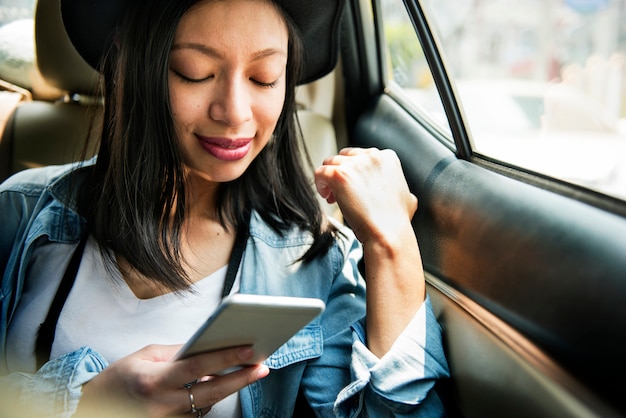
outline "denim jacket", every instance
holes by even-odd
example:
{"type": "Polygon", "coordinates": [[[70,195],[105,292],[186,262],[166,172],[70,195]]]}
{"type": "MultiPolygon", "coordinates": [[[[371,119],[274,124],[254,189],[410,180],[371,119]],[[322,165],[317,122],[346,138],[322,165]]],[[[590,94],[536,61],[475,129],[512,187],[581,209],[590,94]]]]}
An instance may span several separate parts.
{"type": "MultiPolygon", "coordinates": [[[[358,272],[357,263],[362,254],[360,245],[349,229],[344,228],[327,254],[308,263],[297,262],[313,241],[309,234],[296,229],[282,235],[275,232],[255,213],[252,217],[246,251],[241,267],[241,293],[313,297],[323,299],[327,306],[324,312],[265,361],[271,371],[269,376],[244,388],[239,392],[243,417],[291,417],[299,387],[318,416],[352,417],[357,416],[441,416],[443,409],[435,391],[431,390],[437,379],[448,377],[448,368],[442,347],[441,330],[435,318],[428,298],[389,352],[380,359],[367,350],[365,328],[365,282],[358,272]]],[[[0,375],[6,375],[5,349],[8,325],[19,301],[26,277],[26,268],[34,248],[42,242],[77,243],[85,222],[75,211],[70,191],[80,185],[82,171],[73,165],[28,170],[15,175],[0,186],[0,212],[4,218],[0,225],[0,264],[3,268],[0,295],[0,375]],[[76,177],[67,176],[72,171],[80,174],[76,177]]],[[[14,373],[0,378],[0,390],[6,396],[26,402],[34,402],[50,416],[70,417],[76,409],[83,385],[108,365],[107,361],[88,346],[46,363],[36,374],[14,373]]]]}

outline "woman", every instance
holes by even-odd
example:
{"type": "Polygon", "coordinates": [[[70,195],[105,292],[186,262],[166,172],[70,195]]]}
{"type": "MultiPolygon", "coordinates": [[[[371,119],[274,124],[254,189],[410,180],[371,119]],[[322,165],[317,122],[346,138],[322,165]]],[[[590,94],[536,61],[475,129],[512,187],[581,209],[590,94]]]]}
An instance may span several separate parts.
{"type": "Polygon", "coordinates": [[[129,404],[144,417],[192,413],[198,416],[292,416],[299,389],[318,416],[440,416],[442,407],[431,386],[448,372],[441,345],[441,333],[426,296],[420,254],[410,222],[418,201],[409,191],[396,156],[392,151],[346,149],[328,159],[314,173],[318,192],[330,202],[338,202],[351,231],[324,217],[302,166],[295,110],[295,85],[317,79],[332,69],[336,59],[337,29],[343,3],[335,1],[205,0],[156,1],[60,0],[66,29],[79,52],[104,75],[105,117],[97,160],[70,166],[25,171],[8,180],[0,190],[0,206],[9,219],[0,228],[0,258],[3,264],[2,335],[3,391],[52,415],[67,416],[93,405],[129,404]],[[326,301],[326,311],[265,362],[220,376],[219,372],[253,356],[246,346],[171,362],[180,347],[214,310],[222,296],[233,292],[313,297],[326,301]],[[368,289],[355,266],[363,255],[368,289]]]}

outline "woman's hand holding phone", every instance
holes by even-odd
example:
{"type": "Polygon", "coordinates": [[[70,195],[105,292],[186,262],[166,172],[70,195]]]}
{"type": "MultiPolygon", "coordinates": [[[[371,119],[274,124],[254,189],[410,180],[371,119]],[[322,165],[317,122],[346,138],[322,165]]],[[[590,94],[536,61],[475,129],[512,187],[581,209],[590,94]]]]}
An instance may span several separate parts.
{"type": "Polygon", "coordinates": [[[261,364],[244,367],[230,373],[222,374],[226,370],[249,361],[254,355],[251,347],[230,348],[196,355],[183,359],[171,361],[183,346],[150,345],[112,364],[83,386],[83,393],[76,416],[93,416],[92,412],[113,409],[123,411],[135,411],[139,417],[162,417],[188,413],[193,409],[207,411],[216,403],[246,386],[268,375],[270,369],[261,364]],[[197,382],[190,388],[184,386],[191,382],[197,382]]]}

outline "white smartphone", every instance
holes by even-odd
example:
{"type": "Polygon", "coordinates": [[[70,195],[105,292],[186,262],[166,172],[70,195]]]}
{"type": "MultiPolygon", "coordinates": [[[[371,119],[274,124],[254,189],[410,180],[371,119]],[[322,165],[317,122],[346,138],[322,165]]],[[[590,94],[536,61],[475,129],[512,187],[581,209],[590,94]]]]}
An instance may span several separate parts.
{"type": "Polygon", "coordinates": [[[224,298],[216,310],[183,347],[176,356],[175,360],[203,353],[226,348],[249,345],[253,347],[254,357],[246,364],[258,364],[262,362],[309,322],[324,311],[325,305],[321,299],[280,296],[254,295],[237,293],[224,298]]]}

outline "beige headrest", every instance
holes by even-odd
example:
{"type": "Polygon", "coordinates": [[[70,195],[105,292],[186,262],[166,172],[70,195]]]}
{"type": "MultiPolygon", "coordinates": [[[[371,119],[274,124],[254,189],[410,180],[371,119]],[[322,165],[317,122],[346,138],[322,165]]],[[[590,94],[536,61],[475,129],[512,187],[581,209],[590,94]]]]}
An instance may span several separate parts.
{"type": "Polygon", "coordinates": [[[96,91],[99,74],[87,64],[73,47],[65,31],[61,17],[59,0],[38,0],[35,15],[35,48],[37,56],[37,63],[40,73],[48,84],[59,89],[72,93],[92,95],[96,91]]]}

